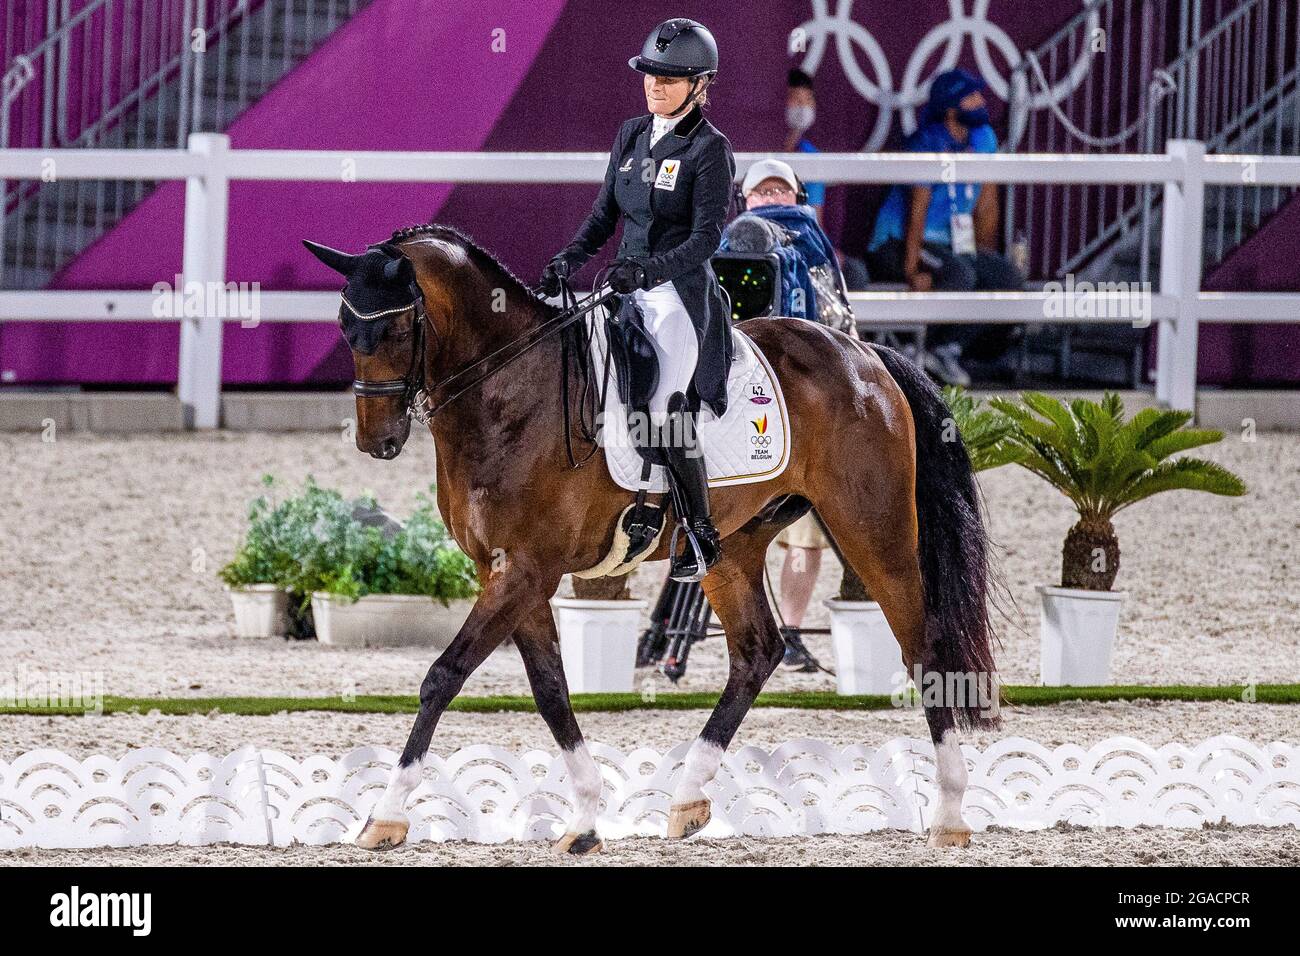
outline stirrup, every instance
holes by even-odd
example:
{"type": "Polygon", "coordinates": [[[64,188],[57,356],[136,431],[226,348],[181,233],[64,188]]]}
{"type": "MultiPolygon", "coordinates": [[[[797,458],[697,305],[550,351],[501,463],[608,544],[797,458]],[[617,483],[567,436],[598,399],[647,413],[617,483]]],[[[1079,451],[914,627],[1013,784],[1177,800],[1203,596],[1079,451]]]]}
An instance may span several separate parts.
{"type": "Polygon", "coordinates": [[[670,558],[670,568],[678,563],[677,551],[678,533],[685,532],[690,551],[694,553],[695,565],[695,571],[690,574],[673,575],[670,569],[670,578],[675,581],[683,583],[697,583],[702,581],[707,575],[709,569],[696,537],[694,531],[680,523],[674,526],[669,548],[670,558]]]}

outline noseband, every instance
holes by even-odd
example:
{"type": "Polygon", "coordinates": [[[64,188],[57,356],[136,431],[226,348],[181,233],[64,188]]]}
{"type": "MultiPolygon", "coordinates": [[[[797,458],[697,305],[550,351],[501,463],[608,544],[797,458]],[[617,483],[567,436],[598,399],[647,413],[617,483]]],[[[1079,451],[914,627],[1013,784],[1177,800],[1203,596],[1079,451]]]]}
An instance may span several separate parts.
{"type": "Polygon", "coordinates": [[[356,379],[352,382],[354,395],[359,398],[370,398],[402,396],[404,409],[421,424],[427,424],[431,414],[428,398],[424,388],[425,372],[425,335],[426,315],[422,296],[418,296],[411,305],[367,314],[360,313],[343,297],[344,304],[357,319],[369,321],[400,314],[410,309],[415,309],[411,362],[405,375],[401,378],[376,381],[356,379]]]}

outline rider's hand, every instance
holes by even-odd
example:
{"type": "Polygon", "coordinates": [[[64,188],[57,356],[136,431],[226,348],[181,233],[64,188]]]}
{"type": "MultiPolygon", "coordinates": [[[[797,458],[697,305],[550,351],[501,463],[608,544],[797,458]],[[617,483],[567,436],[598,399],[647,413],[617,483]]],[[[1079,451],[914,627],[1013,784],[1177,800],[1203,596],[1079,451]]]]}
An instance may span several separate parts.
{"type": "Polygon", "coordinates": [[[932,274],[919,270],[908,276],[908,283],[911,290],[917,292],[926,292],[931,291],[933,284],[932,274]]]}
{"type": "Polygon", "coordinates": [[[608,282],[613,291],[622,294],[626,294],[638,289],[645,289],[649,280],[644,266],[634,259],[619,259],[614,262],[608,274],[608,282]]]}
{"type": "Polygon", "coordinates": [[[569,278],[570,266],[567,260],[562,256],[557,256],[548,263],[542,274],[538,289],[543,295],[551,297],[559,294],[560,290],[561,280],[569,278]]]}

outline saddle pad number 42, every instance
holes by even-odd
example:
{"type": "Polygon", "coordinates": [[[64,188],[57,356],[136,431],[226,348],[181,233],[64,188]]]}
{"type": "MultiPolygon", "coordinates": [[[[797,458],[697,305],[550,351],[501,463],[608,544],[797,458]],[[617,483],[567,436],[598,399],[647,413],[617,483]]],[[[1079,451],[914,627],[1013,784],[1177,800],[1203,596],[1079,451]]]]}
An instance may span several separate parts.
{"type": "MultiPolygon", "coordinates": [[[[733,329],[734,358],[728,374],[728,410],[720,420],[706,409],[701,411],[698,432],[703,449],[710,488],[767,481],[783,473],[790,459],[790,425],[784,396],[770,364],[751,340],[739,330],[733,329]]],[[[611,477],[621,487],[632,492],[640,489],[642,461],[629,436],[627,416],[616,387],[611,386],[607,392],[601,436],[611,477]]],[[[593,325],[592,350],[597,369],[604,367],[604,324],[596,321],[593,325]]],[[[658,493],[668,491],[662,467],[653,466],[647,490],[658,493]]]]}

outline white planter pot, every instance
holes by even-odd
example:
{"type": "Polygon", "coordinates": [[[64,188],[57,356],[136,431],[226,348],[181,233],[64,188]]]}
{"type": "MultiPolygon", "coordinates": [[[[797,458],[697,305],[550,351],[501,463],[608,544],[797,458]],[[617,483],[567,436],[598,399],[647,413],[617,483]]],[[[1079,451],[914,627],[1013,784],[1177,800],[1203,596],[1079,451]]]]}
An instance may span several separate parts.
{"type": "Polygon", "coordinates": [[[1040,682],[1046,686],[1096,686],[1110,683],[1110,665],[1124,592],[1102,591],[1039,586],[1041,601],[1040,628],[1040,682]]]}
{"type": "Polygon", "coordinates": [[[842,695],[877,694],[891,694],[906,684],[900,648],[877,602],[854,602],[831,599],[824,602],[830,612],[832,641],[836,663],[837,692],[842,695]]]}
{"type": "Polygon", "coordinates": [[[584,600],[568,598],[552,598],[551,603],[559,633],[562,661],[569,689],[571,693],[632,692],[636,651],[641,615],[647,606],[644,600],[584,600]]]}
{"type": "Polygon", "coordinates": [[[256,584],[237,587],[227,587],[234,611],[236,635],[242,638],[261,638],[281,636],[289,632],[290,624],[288,614],[288,595],[280,587],[270,584],[256,584]]]}
{"type": "Polygon", "coordinates": [[[474,603],[472,599],[452,601],[449,607],[430,597],[421,595],[368,595],[350,604],[321,591],[312,594],[313,617],[318,641],[325,645],[344,647],[426,646],[441,649],[446,647],[460,630],[474,603]]]}

